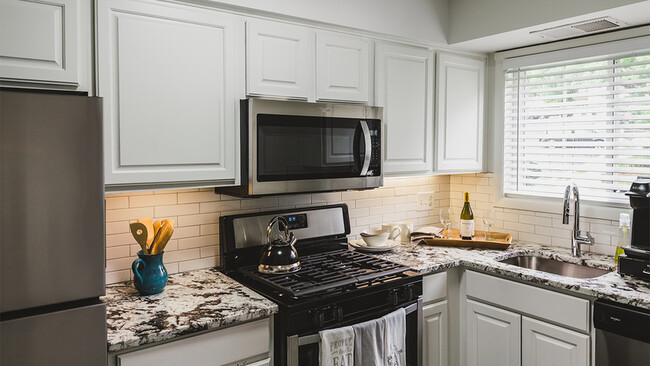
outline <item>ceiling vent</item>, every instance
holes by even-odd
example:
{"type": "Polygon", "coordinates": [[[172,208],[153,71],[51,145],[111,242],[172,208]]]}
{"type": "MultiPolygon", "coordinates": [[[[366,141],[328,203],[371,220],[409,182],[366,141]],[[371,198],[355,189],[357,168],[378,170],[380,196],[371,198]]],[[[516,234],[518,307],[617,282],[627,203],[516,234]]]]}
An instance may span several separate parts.
{"type": "Polygon", "coordinates": [[[532,31],[529,33],[546,39],[556,40],[588,34],[601,32],[615,29],[627,26],[627,24],[611,17],[604,17],[600,18],[549,28],[537,31],[532,31]]]}

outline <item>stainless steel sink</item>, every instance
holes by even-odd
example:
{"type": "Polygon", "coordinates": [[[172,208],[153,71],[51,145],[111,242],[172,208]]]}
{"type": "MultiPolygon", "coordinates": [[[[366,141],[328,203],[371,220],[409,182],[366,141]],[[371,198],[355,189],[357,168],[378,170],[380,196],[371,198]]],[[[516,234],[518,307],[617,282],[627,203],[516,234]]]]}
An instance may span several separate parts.
{"type": "Polygon", "coordinates": [[[510,258],[499,261],[499,262],[513,265],[521,267],[559,275],[577,278],[595,278],[611,272],[604,269],[589,267],[581,265],[563,262],[549,258],[529,255],[523,255],[510,258]]]}

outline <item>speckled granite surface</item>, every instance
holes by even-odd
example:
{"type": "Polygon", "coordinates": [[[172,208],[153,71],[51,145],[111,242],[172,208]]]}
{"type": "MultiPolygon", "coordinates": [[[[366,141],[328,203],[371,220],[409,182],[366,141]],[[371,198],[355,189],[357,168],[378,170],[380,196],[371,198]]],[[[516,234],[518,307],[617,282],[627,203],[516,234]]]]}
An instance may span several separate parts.
{"type": "MultiPolygon", "coordinates": [[[[202,330],[215,329],[245,321],[266,317],[277,312],[277,305],[214,269],[207,269],[170,275],[168,284],[162,294],[150,296],[140,296],[131,282],[107,286],[105,299],[107,307],[108,351],[117,351],[168,339],[202,330]]],[[[515,242],[506,250],[487,250],[419,245],[404,245],[391,252],[372,255],[405,265],[423,274],[440,271],[462,265],[466,267],[569,291],[650,309],[650,284],[626,276],[621,276],[614,272],[592,279],[579,279],[544,273],[501,263],[496,261],[522,254],[533,254],[610,270],[615,269],[612,257],[586,253],[579,259],[572,257],[568,249],[542,246],[515,242]]]]}
{"type": "Polygon", "coordinates": [[[583,257],[579,258],[572,257],[568,248],[561,248],[527,244],[519,242],[514,242],[507,250],[488,250],[421,245],[404,245],[391,252],[373,255],[391,261],[408,266],[421,273],[437,272],[461,265],[471,268],[560,289],[615,301],[621,303],[650,309],[650,284],[629,276],[621,276],[615,272],[591,279],[581,279],[562,276],[519,267],[498,262],[500,260],[523,254],[533,254],[552,258],[566,262],[586,265],[615,271],[614,257],[588,253],[583,253],[583,257]]]}
{"type": "Polygon", "coordinates": [[[141,297],[131,282],[107,286],[104,299],[107,305],[107,329],[108,351],[117,351],[208,329],[216,329],[229,325],[265,317],[277,312],[277,305],[214,269],[208,269],[170,275],[168,283],[162,294],[141,297]]]}

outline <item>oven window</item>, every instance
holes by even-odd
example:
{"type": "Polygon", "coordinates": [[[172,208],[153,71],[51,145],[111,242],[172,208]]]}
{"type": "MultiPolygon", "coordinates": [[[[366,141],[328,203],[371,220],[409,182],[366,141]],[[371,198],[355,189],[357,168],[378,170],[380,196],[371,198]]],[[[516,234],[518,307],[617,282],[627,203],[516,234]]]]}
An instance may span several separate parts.
{"type": "Polygon", "coordinates": [[[314,343],[316,344],[312,344],[304,345],[299,347],[299,366],[319,366],[319,358],[320,354],[319,343],[314,343]]]}
{"type": "Polygon", "coordinates": [[[358,177],[361,173],[365,151],[365,141],[359,119],[276,115],[258,114],[257,119],[257,181],[274,181],[358,177]]]}

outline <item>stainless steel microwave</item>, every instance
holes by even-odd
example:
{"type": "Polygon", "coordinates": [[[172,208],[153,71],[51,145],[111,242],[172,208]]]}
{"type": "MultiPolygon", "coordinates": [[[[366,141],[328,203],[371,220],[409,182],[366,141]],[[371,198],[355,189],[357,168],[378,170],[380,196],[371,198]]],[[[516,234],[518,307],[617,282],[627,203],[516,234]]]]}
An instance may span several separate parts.
{"type": "Polygon", "coordinates": [[[383,185],[382,142],[382,118],[383,108],[366,106],[250,98],[241,101],[241,186],[216,188],[216,192],[242,197],[295,193],[369,189],[383,185]]]}

